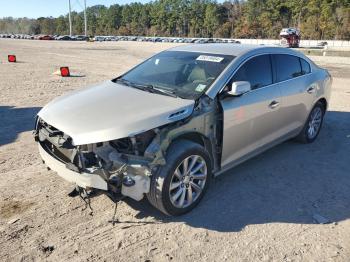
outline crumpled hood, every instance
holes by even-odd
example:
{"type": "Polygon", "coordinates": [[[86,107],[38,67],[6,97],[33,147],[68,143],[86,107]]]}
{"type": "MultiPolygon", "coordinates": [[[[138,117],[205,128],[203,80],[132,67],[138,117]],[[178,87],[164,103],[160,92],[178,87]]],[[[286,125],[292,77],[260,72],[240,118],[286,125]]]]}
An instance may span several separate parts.
{"type": "Polygon", "coordinates": [[[194,105],[194,101],[151,93],[115,83],[110,80],[99,85],[72,92],[66,95],[56,98],[44,107],[38,114],[44,121],[68,135],[72,138],[75,145],[88,144],[107,141],[126,137],[152,129],[168,123],[182,119],[188,116],[192,113],[194,105]]]}

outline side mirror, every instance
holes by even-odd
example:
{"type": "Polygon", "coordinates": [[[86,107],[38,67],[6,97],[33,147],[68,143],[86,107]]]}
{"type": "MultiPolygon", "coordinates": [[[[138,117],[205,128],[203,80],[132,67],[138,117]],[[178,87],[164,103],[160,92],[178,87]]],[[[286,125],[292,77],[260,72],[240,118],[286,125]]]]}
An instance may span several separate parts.
{"type": "Polygon", "coordinates": [[[228,95],[233,96],[240,96],[244,94],[245,93],[249,92],[251,90],[251,86],[249,82],[247,81],[236,81],[238,82],[233,82],[232,85],[231,90],[227,92],[228,95]]]}

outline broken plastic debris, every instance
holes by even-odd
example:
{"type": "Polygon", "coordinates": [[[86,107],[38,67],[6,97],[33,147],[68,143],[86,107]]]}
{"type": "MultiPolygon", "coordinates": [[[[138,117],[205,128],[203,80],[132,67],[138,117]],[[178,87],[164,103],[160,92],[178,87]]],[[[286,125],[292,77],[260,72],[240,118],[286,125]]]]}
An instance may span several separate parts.
{"type": "Polygon", "coordinates": [[[15,219],[10,219],[12,220],[8,221],[8,224],[13,224],[19,221],[21,219],[19,218],[13,218],[15,219]]]}

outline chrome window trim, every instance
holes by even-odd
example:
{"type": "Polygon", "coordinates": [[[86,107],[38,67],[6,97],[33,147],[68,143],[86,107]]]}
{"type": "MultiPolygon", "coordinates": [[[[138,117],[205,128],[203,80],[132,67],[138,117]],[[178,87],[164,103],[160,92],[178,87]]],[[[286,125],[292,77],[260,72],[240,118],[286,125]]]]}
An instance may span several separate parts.
{"type": "MultiPolygon", "coordinates": [[[[267,55],[271,56],[270,55],[272,54],[266,53],[262,53],[260,54],[254,55],[248,58],[242,62],[239,66],[231,76],[229,80],[227,81],[225,85],[220,91],[221,92],[224,87],[229,83],[232,78],[243,65],[252,59],[259,56],[267,55]]],[[[270,62],[271,72],[272,79],[272,83],[268,85],[262,86],[258,88],[252,89],[250,90],[252,91],[268,86],[275,84],[274,81],[274,70],[272,61],[271,57],[269,58],[270,62]]]]}
{"type": "MultiPolygon", "coordinates": [[[[264,86],[259,88],[253,89],[250,91],[244,94],[243,95],[254,92],[255,91],[256,91],[267,88],[268,87],[272,87],[281,83],[287,82],[293,80],[297,79],[298,78],[303,77],[309,74],[304,74],[306,75],[303,75],[289,79],[281,81],[281,82],[272,83],[272,84],[264,86]]],[[[221,89],[220,93],[222,91],[221,89]]]]}
{"type": "Polygon", "coordinates": [[[301,57],[298,58],[301,59],[305,61],[309,66],[310,70],[310,72],[303,75],[311,74],[312,72],[312,67],[309,62],[305,59],[301,57]]]}
{"type": "MultiPolygon", "coordinates": [[[[217,94],[220,94],[222,91],[230,81],[232,78],[236,73],[245,63],[254,58],[258,56],[264,55],[268,55],[272,54],[268,52],[264,53],[266,52],[263,53],[252,55],[248,57],[239,64],[237,68],[233,71],[225,82],[225,83],[221,88],[217,94]]],[[[274,83],[270,84],[272,85],[268,85],[255,89],[254,89],[248,92],[249,93],[255,90],[256,90],[270,86],[276,84],[274,83]]],[[[272,79],[273,81],[273,76],[272,79]]],[[[272,73],[273,75],[273,72],[272,73]]]]}
{"type": "Polygon", "coordinates": [[[299,58],[299,62],[301,70],[302,70],[302,66],[300,60],[301,59],[302,59],[309,65],[310,71],[311,72],[295,77],[280,81],[276,81],[276,83],[280,83],[295,79],[299,77],[307,75],[312,73],[312,68],[309,62],[303,58],[299,56],[291,54],[275,53],[270,54],[273,55],[287,55],[297,57],[299,58]]]}
{"type": "MultiPolygon", "coordinates": [[[[298,78],[303,77],[312,73],[313,72],[313,68],[307,60],[302,57],[295,54],[291,54],[279,52],[274,53],[270,52],[263,52],[261,53],[249,56],[242,61],[230,75],[226,81],[225,80],[224,84],[217,93],[216,95],[220,94],[232,78],[234,75],[246,62],[255,57],[263,55],[288,55],[298,57],[299,59],[303,59],[309,64],[310,68],[310,73],[309,73],[292,78],[285,80],[277,82],[272,83],[271,85],[267,85],[259,88],[254,89],[248,92],[249,93],[253,92],[253,91],[272,86],[289,81],[294,80],[298,78]]],[[[233,59],[232,64],[234,61],[233,59]]],[[[228,68],[230,66],[229,64],[228,68]]]]}

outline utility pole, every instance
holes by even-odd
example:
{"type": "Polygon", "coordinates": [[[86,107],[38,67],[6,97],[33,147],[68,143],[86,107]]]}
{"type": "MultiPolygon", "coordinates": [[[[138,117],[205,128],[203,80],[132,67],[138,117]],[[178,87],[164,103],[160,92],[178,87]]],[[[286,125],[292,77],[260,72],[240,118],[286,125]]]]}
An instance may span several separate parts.
{"type": "Polygon", "coordinates": [[[70,36],[72,36],[72,27],[71,12],[71,2],[72,1],[68,0],[69,2],[69,28],[70,36]]]}
{"type": "Polygon", "coordinates": [[[85,32],[85,36],[87,36],[87,22],[86,7],[86,0],[84,0],[84,18],[85,32]]]}
{"type": "Polygon", "coordinates": [[[303,9],[304,4],[304,0],[301,0],[299,13],[298,18],[298,22],[296,23],[298,23],[297,27],[300,31],[301,20],[301,17],[303,9]]]}

